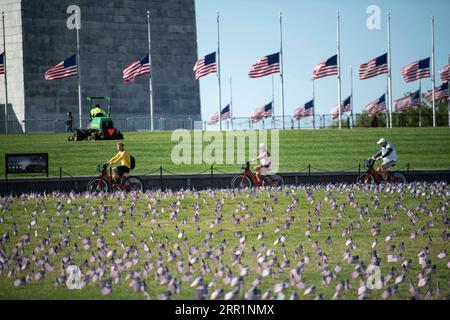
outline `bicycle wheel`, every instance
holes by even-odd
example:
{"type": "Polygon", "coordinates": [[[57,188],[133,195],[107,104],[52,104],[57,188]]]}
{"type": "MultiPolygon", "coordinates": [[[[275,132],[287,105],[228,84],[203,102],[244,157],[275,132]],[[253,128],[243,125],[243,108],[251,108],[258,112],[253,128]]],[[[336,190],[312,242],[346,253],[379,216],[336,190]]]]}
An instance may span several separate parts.
{"type": "Polygon", "coordinates": [[[390,175],[389,180],[389,182],[394,183],[406,183],[406,179],[404,175],[402,173],[398,172],[394,172],[390,175]]]}
{"type": "Polygon", "coordinates": [[[108,184],[105,180],[98,178],[93,178],[88,184],[87,191],[90,192],[108,192],[109,189],[108,184]]]}
{"type": "Polygon", "coordinates": [[[275,186],[280,187],[284,187],[284,179],[279,175],[271,175],[269,179],[269,183],[267,185],[275,186]]]}
{"type": "Polygon", "coordinates": [[[139,178],[135,176],[131,176],[126,178],[123,184],[123,189],[127,191],[137,191],[142,192],[143,190],[143,184],[140,178],[139,178]]]}
{"type": "Polygon", "coordinates": [[[250,180],[247,176],[243,175],[238,175],[233,178],[231,185],[232,188],[251,188],[252,184],[250,180]]]}
{"type": "Polygon", "coordinates": [[[374,183],[375,182],[373,176],[368,173],[362,173],[357,179],[357,183],[370,184],[374,183]]]}

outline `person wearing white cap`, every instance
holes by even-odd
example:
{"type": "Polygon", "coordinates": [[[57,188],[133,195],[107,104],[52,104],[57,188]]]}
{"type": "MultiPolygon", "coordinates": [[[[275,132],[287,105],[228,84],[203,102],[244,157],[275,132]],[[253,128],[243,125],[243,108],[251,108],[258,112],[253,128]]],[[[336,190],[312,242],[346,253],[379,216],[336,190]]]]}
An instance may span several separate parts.
{"type": "Polygon", "coordinates": [[[391,143],[387,142],[385,138],[381,138],[376,144],[381,145],[381,149],[378,153],[371,157],[372,160],[377,160],[382,159],[382,164],[376,169],[382,176],[384,180],[387,180],[387,176],[390,168],[394,166],[397,160],[397,154],[395,149],[391,143]]]}
{"type": "Polygon", "coordinates": [[[260,152],[259,156],[252,160],[252,162],[259,160],[260,161],[260,165],[259,165],[254,168],[256,172],[256,177],[258,181],[264,185],[264,181],[260,180],[262,176],[270,175],[271,163],[271,155],[267,148],[265,144],[261,143],[259,147],[260,152]]]}

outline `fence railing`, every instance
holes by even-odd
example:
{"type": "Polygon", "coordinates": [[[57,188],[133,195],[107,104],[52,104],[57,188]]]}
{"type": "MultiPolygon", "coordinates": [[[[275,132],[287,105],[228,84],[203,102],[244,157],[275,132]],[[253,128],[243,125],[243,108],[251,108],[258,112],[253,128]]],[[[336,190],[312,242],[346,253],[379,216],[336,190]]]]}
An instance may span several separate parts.
{"type": "MultiPolygon", "coordinates": [[[[235,117],[231,120],[222,121],[222,130],[282,129],[284,124],[284,128],[288,130],[301,129],[321,129],[338,127],[338,120],[333,118],[331,114],[316,114],[316,115],[298,120],[291,116],[279,117],[270,117],[263,119],[256,123],[253,123],[251,117],[235,117]]],[[[67,128],[65,119],[29,119],[21,122],[17,121],[8,121],[8,133],[66,132],[67,128]]],[[[165,131],[179,129],[193,130],[202,128],[204,130],[218,130],[219,124],[208,125],[207,121],[199,121],[192,117],[170,116],[172,117],[154,117],[154,130],[161,131],[165,131]]],[[[113,117],[115,127],[122,131],[150,131],[150,116],[128,116],[126,117],[113,117]]],[[[377,118],[376,124],[367,114],[354,114],[352,118],[349,114],[343,114],[341,120],[341,127],[386,127],[385,114],[380,114],[377,118]]],[[[392,121],[393,127],[421,127],[432,126],[432,115],[408,115],[394,112],[392,121]]],[[[448,126],[449,122],[448,115],[437,115],[436,122],[438,126],[448,126]]],[[[0,120],[0,133],[5,133],[5,122],[0,120]]],[[[89,118],[82,118],[83,129],[87,127],[89,123],[89,118]]],[[[78,119],[74,119],[73,124],[73,130],[78,128],[78,119]]]]}

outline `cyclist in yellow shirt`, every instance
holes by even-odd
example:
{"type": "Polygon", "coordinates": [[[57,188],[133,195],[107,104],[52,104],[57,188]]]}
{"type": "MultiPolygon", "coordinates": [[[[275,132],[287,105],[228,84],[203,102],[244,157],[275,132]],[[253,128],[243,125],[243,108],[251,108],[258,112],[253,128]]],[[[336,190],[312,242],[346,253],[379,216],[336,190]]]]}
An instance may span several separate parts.
{"type": "Polygon", "coordinates": [[[130,172],[131,165],[131,161],[130,154],[126,151],[123,143],[119,142],[117,145],[118,153],[106,163],[102,166],[106,169],[108,165],[116,163],[120,163],[120,165],[112,169],[113,173],[113,179],[117,182],[119,182],[121,177],[126,173],[130,172]]]}

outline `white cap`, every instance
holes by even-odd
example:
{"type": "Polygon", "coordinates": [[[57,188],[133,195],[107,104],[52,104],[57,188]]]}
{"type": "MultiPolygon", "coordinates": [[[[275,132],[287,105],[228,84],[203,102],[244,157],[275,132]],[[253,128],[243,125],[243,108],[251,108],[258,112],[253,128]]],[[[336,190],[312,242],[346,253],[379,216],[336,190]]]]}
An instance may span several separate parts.
{"type": "Polygon", "coordinates": [[[381,144],[387,143],[385,142],[387,141],[383,138],[380,138],[378,142],[376,143],[380,145],[381,144]]]}
{"type": "Polygon", "coordinates": [[[259,147],[261,148],[259,149],[262,149],[264,151],[268,150],[267,149],[265,144],[263,143],[261,143],[259,147]]]}

